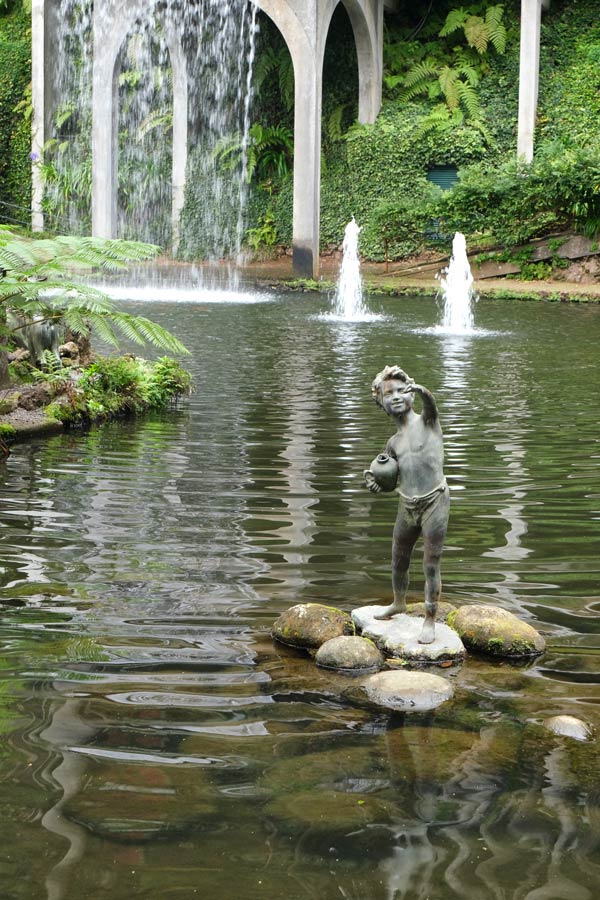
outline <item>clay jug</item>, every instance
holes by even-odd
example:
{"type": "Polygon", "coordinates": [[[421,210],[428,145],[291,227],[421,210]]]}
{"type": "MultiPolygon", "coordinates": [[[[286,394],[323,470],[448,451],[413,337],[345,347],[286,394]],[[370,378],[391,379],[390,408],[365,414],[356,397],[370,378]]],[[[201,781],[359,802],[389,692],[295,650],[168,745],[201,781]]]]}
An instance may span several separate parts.
{"type": "Polygon", "coordinates": [[[370,466],[370,471],[383,492],[392,492],[396,487],[398,476],[398,466],[397,461],[386,453],[380,453],[373,461],[370,466]]]}

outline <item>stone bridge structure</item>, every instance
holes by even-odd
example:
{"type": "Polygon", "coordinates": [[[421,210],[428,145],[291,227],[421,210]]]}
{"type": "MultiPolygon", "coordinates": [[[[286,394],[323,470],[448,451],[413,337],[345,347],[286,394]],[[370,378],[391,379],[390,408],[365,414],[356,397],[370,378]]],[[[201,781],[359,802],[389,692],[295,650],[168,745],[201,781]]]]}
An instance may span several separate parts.
{"type": "MultiPolygon", "coordinates": [[[[319,246],[322,77],[325,48],[333,13],[341,1],[351,22],[356,45],[359,82],[358,117],[361,123],[374,123],[381,105],[384,6],[392,8],[411,0],[254,0],[256,6],[274,22],[285,40],[293,62],[295,89],[293,242],[294,272],[307,278],[318,274],[319,246]]],[[[95,0],[93,22],[92,223],[93,234],[100,237],[115,237],[117,221],[117,117],[117,57],[139,8],[129,0],[95,0]]],[[[541,8],[550,0],[522,0],[522,10],[518,153],[531,160],[537,102],[541,8]]],[[[184,197],[188,146],[188,79],[180,35],[165,21],[165,31],[173,73],[173,194],[172,215],[175,240],[184,197]]],[[[32,0],[33,88],[33,153],[41,157],[49,115],[48,69],[52,58],[52,0],[32,0]]],[[[39,168],[34,166],[33,228],[43,229],[42,199],[43,189],[39,168]]]]}

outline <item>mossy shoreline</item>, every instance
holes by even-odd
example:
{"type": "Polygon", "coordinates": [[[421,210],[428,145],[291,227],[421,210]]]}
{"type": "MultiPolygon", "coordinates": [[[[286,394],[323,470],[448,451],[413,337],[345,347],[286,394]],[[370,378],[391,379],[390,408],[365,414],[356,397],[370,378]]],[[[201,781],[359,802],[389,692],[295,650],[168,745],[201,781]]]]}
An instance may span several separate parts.
{"type": "Polygon", "coordinates": [[[31,367],[19,367],[19,374],[10,387],[0,392],[0,455],[7,455],[10,445],[32,438],[51,436],[67,430],[84,429],[116,419],[142,415],[150,411],[168,408],[190,392],[192,387],[191,375],[175,360],[164,356],[153,362],[134,356],[99,358],[84,368],[68,367],[44,371],[31,367]]]}

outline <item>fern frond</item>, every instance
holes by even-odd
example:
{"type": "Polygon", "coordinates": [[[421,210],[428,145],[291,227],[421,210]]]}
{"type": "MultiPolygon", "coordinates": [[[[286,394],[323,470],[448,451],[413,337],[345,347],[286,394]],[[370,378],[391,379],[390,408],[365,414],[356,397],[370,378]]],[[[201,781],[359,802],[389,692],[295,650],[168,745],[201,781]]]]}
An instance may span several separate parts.
{"type": "Polygon", "coordinates": [[[424,60],[412,68],[407,74],[404,79],[404,86],[406,90],[410,90],[422,85],[421,89],[422,91],[430,78],[438,74],[438,66],[432,60],[424,60]]]}
{"type": "Polygon", "coordinates": [[[451,111],[457,108],[460,102],[459,87],[460,80],[458,72],[452,67],[446,66],[441,69],[438,77],[439,83],[447,105],[451,111]]]}
{"type": "Polygon", "coordinates": [[[457,81],[457,93],[460,101],[466,110],[471,119],[477,119],[480,113],[480,109],[477,94],[473,87],[469,84],[462,81],[457,81]]]}
{"type": "Polygon", "coordinates": [[[499,54],[503,54],[506,48],[507,32],[503,20],[504,9],[502,5],[496,5],[488,8],[486,12],[486,22],[489,32],[489,40],[499,54]]]}
{"type": "Polygon", "coordinates": [[[463,28],[465,22],[468,16],[468,12],[461,7],[450,11],[447,16],[445,23],[439,34],[442,38],[454,32],[463,28]]]}
{"type": "Polygon", "coordinates": [[[341,139],[343,133],[342,124],[344,112],[346,108],[346,104],[339,104],[333,111],[329,118],[327,125],[327,130],[329,137],[332,141],[337,141],[341,139]]]}
{"type": "Polygon", "coordinates": [[[468,45],[476,49],[479,54],[483,54],[486,52],[490,35],[488,27],[484,19],[479,16],[469,16],[465,22],[464,27],[465,35],[468,45]]]}

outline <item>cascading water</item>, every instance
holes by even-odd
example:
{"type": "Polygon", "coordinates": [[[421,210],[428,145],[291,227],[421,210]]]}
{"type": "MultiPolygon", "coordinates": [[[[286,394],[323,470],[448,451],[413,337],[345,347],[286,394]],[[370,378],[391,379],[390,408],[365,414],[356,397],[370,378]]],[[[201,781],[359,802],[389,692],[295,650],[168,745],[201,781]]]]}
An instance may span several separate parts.
{"type": "MultiPolygon", "coordinates": [[[[181,46],[188,78],[188,128],[190,188],[187,204],[193,209],[194,247],[201,247],[207,259],[238,258],[245,231],[244,214],[247,196],[246,169],[252,95],[252,76],[257,28],[257,7],[245,0],[134,0],[126,9],[132,25],[123,40],[117,63],[119,98],[118,235],[168,244],[171,239],[173,75],[170,50],[174,34],[181,46]],[[224,167],[218,152],[229,147],[224,167]]],[[[89,232],[91,197],[91,105],[93,16],[101,16],[104,5],[97,0],[92,15],[92,0],[57,0],[53,23],[57,36],[54,58],[53,95],[62,99],[53,116],[53,139],[45,150],[46,210],[49,225],[60,231],[89,232]]]]}
{"type": "Polygon", "coordinates": [[[334,301],[334,315],[338,318],[349,320],[363,319],[367,313],[363,297],[363,290],[358,251],[358,244],[360,228],[353,217],[346,227],[343,242],[343,258],[334,301]]]}
{"type": "Polygon", "coordinates": [[[458,232],[454,236],[450,263],[440,279],[440,284],[443,296],[443,311],[442,330],[458,334],[473,332],[474,324],[472,306],[476,297],[473,286],[473,279],[467,255],[466,240],[462,233],[458,232]]]}

